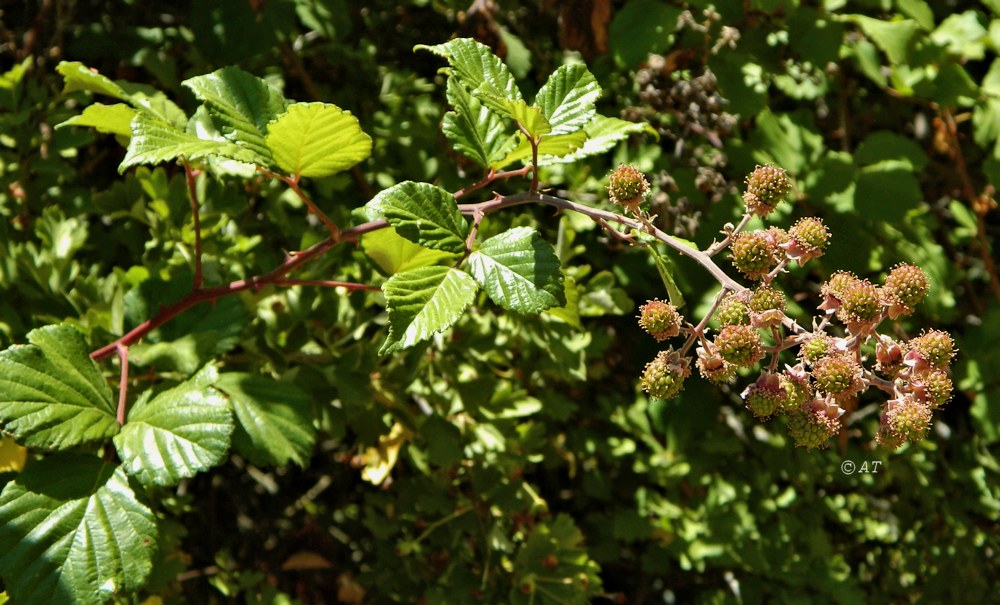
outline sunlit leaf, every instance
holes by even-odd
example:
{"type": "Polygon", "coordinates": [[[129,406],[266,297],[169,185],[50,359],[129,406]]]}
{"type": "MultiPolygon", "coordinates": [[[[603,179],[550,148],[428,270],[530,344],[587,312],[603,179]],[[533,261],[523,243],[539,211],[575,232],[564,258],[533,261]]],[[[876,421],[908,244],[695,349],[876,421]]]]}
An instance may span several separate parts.
{"type": "Polygon", "coordinates": [[[476,281],[464,271],[447,267],[431,266],[398,273],[385,282],[382,287],[387,302],[389,315],[389,336],[378,354],[385,355],[427,340],[432,335],[449,327],[456,322],[471,303],[478,289],[476,281]]]}
{"type": "Polygon", "coordinates": [[[56,129],[67,126],[80,126],[91,127],[101,133],[118,135],[128,137],[132,136],[131,122],[137,111],[125,104],[106,105],[99,103],[95,103],[86,107],[80,115],[74,116],[57,125],[56,129]]]}
{"type": "Polygon", "coordinates": [[[224,397],[211,386],[217,378],[217,372],[213,366],[207,366],[191,379],[154,396],[147,390],[132,406],[121,432],[115,437],[114,442],[126,472],[134,476],[144,485],[175,485],[180,479],[190,477],[222,462],[228,453],[234,425],[230,406],[224,397]]]}
{"type": "Polygon", "coordinates": [[[219,131],[229,140],[254,153],[254,163],[266,165],[270,163],[271,151],[265,141],[269,123],[284,113],[287,103],[282,94],[262,79],[235,67],[226,67],[212,73],[185,80],[182,84],[191,90],[198,99],[203,102],[212,116],[219,131]]]}
{"type": "Polygon", "coordinates": [[[28,333],[29,345],[15,345],[0,354],[0,427],[13,434],[18,442],[29,447],[44,449],[64,449],[83,444],[103,441],[117,433],[116,409],[112,393],[105,378],[89,356],[86,343],[78,330],[66,324],[42,327],[28,333]]]}
{"type": "Polygon", "coordinates": [[[588,124],[595,116],[595,102],[601,94],[601,89],[593,75],[581,64],[561,65],[549,77],[536,96],[535,103],[541,110],[551,126],[550,134],[564,134],[576,131],[588,124]]]}
{"type": "Polygon", "coordinates": [[[372,148],[372,138],[363,132],[357,119],[349,112],[327,103],[297,103],[289,106],[286,112],[269,124],[266,142],[276,164],[291,175],[309,177],[325,177],[347,169],[368,157],[372,148]]]}
{"type": "Polygon", "coordinates": [[[3,489],[0,499],[0,572],[13,599],[22,605],[104,605],[116,595],[140,589],[151,570],[158,537],[155,514],[138,500],[121,468],[89,455],[58,454],[32,464],[3,489]]]}
{"type": "Polygon", "coordinates": [[[484,168],[488,168],[493,162],[503,158],[516,142],[507,132],[503,120],[497,113],[485,106],[462,86],[457,79],[449,78],[447,84],[447,98],[454,110],[446,113],[443,120],[442,130],[455,149],[484,168]]]}
{"type": "Polygon", "coordinates": [[[468,224],[459,210],[452,195],[446,191],[431,184],[406,181],[384,190],[369,202],[368,206],[383,216],[396,230],[403,237],[424,247],[455,253],[464,253],[469,230],[468,224]]]}
{"type": "Polygon", "coordinates": [[[163,121],[143,113],[137,113],[131,124],[132,135],[124,158],[119,166],[119,172],[123,172],[130,167],[142,164],[158,164],[174,160],[182,156],[190,160],[196,160],[214,156],[227,158],[250,163],[256,160],[254,154],[232,143],[213,140],[205,140],[181,130],[163,121]]]}
{"type": "Polygon", "coordinates": [[[504,308],[522,313],[537,313],[543,310],[565,304],[566,300],[559,260],[552,246],[542,238],[533,228],[517,227],[486,240],[469,258],[469,271],[494,302],[504,308]]]}

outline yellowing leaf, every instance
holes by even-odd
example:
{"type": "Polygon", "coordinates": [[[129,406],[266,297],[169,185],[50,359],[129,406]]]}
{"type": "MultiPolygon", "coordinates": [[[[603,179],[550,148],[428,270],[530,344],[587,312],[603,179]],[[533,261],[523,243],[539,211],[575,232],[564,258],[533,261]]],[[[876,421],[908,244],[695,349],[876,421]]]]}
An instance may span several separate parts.
{"type": "Polygon", "coordinates": [[[0,438],[0,473],[11,472],[18,472],[23,469],[27,455],[27,450],[8,437],[0,438]]]}
{"type": "Polygon", "coordinates": [[[381,485],[388,477],[398,458],[399,450],[409,437],[402,424],[396,423],[387,435],[380,436],[378,446],[366,449],[362,456],[364,467],[362,474],[363,479],[377,485],[381,485]]]}

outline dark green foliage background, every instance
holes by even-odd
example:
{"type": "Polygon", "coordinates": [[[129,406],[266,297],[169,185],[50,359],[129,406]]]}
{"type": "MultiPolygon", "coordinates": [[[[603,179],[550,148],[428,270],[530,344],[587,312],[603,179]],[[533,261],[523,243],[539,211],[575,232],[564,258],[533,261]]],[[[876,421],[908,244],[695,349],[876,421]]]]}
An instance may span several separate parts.
{"type": "MultiPolygon", "coordinates": [[[[925,442],[891,454],[873,447],[880,399],[863,400],[845,442],[822,452],[794,449],[779,423],[759,425],[741,406],[738,386],[720,389],[694,378],[675,402],[650,402],[637,389],[637,376],[658,348],[635,326],[633,305],[666,294],[649,256],[611,239],[585,220],[530,208],[487,219],[484,237],[514,225],[534,225],[554,244],[581,291],[581,329],[551,317],[526,318],[504,313],[482,300],[442,339],[380,359],[386,320],[378,296],[305,288],[266,289],[194,308],[132,348],[134,378],[144,385],[186,377],[214,358],[233,371],[273,374],[310,394],[321,436],[305,468],[256,466],[239,457],[151,499],[161,521],[160,560],[144,593],[178,603],[309,603],[342,602],[387,603],[506,603],[529,572],[550,569],[523,543],[540,523],[556,529],[572,518],[604,583],[594,603],[987,603],[1000,595],[1000,287],[995,269],[998,210],[975,214],[974,198],[1000,184],[1000,3],[989,2],[722,0],[706,32],[676,26],[682,3],[641,0],[615,1],[605,50],[587,19],[607,2],[503,1],[490,20],[460,19],[468,1],[214,0],[169,3],[76,1],[4,3],[2,71],[28,60],[23,80],[0,85],[0,345],[21,344],[30,328],[67,321],[80,327],[96,349],[189,290],[192,234],[183,171],[173,166],[116,173],[124,151],[111,137],[76,128],[53,129],[89,101],[81,94],[62,96],[57,61],[80,61],[108,76],[151,85],[191,109],[195,101],[180,81],[233,64],[281,85],[288,99],[329,101],[352,111],[375,140],[373,156],[353,171],[307,184],[315,200],[341,225],[379,190],[409,178],[457,190],[482,176],[449,148],[439,129],[445,108],[441,60],[411,47],[474,34],[501,51],[529,97],[582,35],[587,62],[604,89],[601,113],[651,121],[663,136],[636,140],[605,157],[543,172],[545,183],[584,203],[605,204],[601,181],[617,161],[632,161],[652,178],[654,207],[665,227],[704,245],[741,212],[737,189],[754,163],[777,162],[797,180],[796,200],[776,220],[785,226],[806,213],[824,217],[834,240],[822,262],[784,277],[784,287],[805,310],[815,305],[819,282],[837,268],[878,279],[897,261],[917,262],[934,280],[931,298],[901,329],[910,336],[929,326],[952,331],[959,345],[955,395],[925,442]],[[670,87],[705,73],[713,71],[733,124],[716,133],[671,99],[670,87]],[[389,484],[376,486],[361,479],[365,453],[398,422],[407,433],[389,484]],[[293,569],[291,556],[316,553],[325,569],[293,569]],[[840,472],[844,460],[881,464],[876,474],[840,472]],[[723,24],[740,32],[734,48],[719,42],[723,24]],[[651,75],[647,53],[666,56],[668,66],[651,75]]],[[[218,284],[265,272],[324,235],[293,196],[269,180],[210,180],[203,191],[206,283],[218,284]]],[[[375,282],[381,279],[360,249],[342,245],[295,277],[375,282]]],[[[676,269],[691,320],[711,295],[709,276],[680,260],[676,269]]],[[[512,194],[528,185],[515,180],[495,185],[512,194]]],[[[699,24],[707,2],[686,4],[699,24]]]]}

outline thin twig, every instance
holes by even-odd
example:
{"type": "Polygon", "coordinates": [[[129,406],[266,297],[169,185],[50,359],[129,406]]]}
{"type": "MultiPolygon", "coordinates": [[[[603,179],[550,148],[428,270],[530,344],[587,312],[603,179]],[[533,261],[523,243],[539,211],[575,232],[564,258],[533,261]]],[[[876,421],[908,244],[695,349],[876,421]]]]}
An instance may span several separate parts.
{"type": "Polygon", "coordinates": [[[340,232],[338,242],[329,237],[303,251],[288,255],[282,264],[266,274],[232,282],[221,286],[193,291],[175,303],[160,308],[157,314],[137,326],[115,341],[91,353],[91,358],[97,361],[110,357],[119,345],[130,346],[142,339],[145,335],[189,309],[202,303],[211,301],[246,290],[257,289],[281,280],[289,273],[299,268],[306,263],[323,255],[337,244],[355,240],[364,234],[387,227],[388,223],[381,219],[357,226],[340,232]]]}
{"type": "Polygon", "coordinates": [[[706,252],[709,256],[713,256],[727,247],[731,243],[732,239],[742,231],[749,222],[753,216],[753,213],[747,212],[742,218],[739,224],[731,231],[727,235],[721,242],[718,242],[709,247],[706,252]]]}
{"type": "Polygon", "coordinates": [[[128,358],[128,347],[122,343],[118,342],[115,347],[120,363],[120,374],[119,397],[117,412],[116,418],[120,426],[125,424],[125,418],[127,395],[129,365],[128,358]]]}
{"type": "Polygon", "coordinates": [[[515,170],[496,172],[491,168],[484,178],[477,182],[454,193],[453,198],[458,199],[474,191],[484,188],[496,180],[512,178],[512,177],[523,176],[529,172],[533,167],[528,164],[519,169],[515,170]]]}
{"type": "Polygon", "coordinates": [[[279,286],[306,286],[329,287],[335,288],[342,287],[352,291],[381,291],[380,287],[367,284],[327,280],[284,279],[268,281],[268,285],[279,286]]]}
{"type": "Polygon", "coordinates": [[[202,245],[200,215],[200,206],[197,194],[197,186],[196,179],[200,171],[193,169],[187,158],[183,158],[183,163],[185,171],[185,175],[192,212],[193,218],[194,240],[194,276],[192,289],[197,290],[201,288],[203,284],[202,255],[202,245]]]}
{"type": "Polygon", "coordinates": [[[311,199],[299,186],[299,177],[279,174],[258,166],[257,170],[269,177],[278,179],[287,184],[307,207],[309,211],[316,215],[324,224],[330,233],[331,237],[334,241],[339,241],[340,235],[340,229],[311,199]]]}

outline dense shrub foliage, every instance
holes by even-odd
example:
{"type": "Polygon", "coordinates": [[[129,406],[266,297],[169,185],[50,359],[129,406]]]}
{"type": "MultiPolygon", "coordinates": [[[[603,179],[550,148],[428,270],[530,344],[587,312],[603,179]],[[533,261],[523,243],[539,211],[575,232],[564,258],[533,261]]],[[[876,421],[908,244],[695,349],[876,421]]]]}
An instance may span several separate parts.
{"type": "Polygon", "coordinates": [[[1000,3],[914,0],[802,1],[356,2],[337,0],[220,0],[173,4],[79,0],[0,7],[0,346],[0,603],[735,603],[988,602],[1000,593],[1000,305],[995,188],[1000,180],[1000,3]]]}

